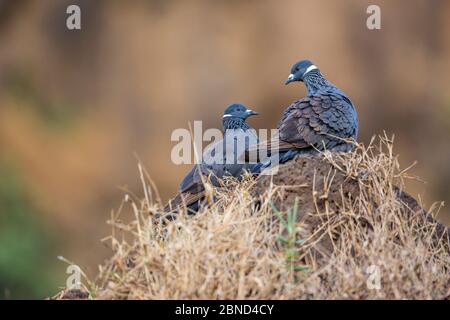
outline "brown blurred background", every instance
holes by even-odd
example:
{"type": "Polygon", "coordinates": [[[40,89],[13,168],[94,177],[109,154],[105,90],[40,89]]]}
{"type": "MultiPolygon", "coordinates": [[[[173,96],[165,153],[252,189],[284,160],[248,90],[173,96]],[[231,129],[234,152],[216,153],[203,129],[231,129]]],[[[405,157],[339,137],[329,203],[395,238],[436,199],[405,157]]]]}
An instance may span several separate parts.
{"type": "MultiPolygon", "coordinates": [[[[106,221],[122,200],[124,187],[140,192],[136,153],[155,181],[164,200],[171,196],[188,167],[173,165],[170,159],[171,133],[175,128],[187,128],[189,121],[204,120],[204,127],[220,127],[221,112],[230,102],[243,102],[261,113],[250,122],[257,128],[274,128],[283,110],[292,101],[304,95],[305,89],[299,84],[285,87],[283,83],[293,63],[305,57],[313,60],[328,78],[347,92],[357,106],[360,119],[360,140],[368,142],[372,135],[385,132],[396,135],[396,150],[404,167],[419,161],[412,171],[427,183],[409,182],[408,189],[415,197],[420,193],[426,207],[439,200],[450,200],[450,2],[445,0],[383,1],[285,0],[146,1],[0,0],[0,298],[46,297],[65,284],[65,264],[55,259],[58,254],[77,262],[88,274],[94,275],[98,266],[108,254],[108,248],[99,240],[110,233],[106,221]],[[81,8],[82,31],[66,30],[66,9],[69,4],[78,4],[81,8]],[[371,31],[366,28],[368,4],[379,4],[382,15],[382,30],[371,31]]],[[[449,211],[445,206],[438,219],[450,224],[449,211]]]]}

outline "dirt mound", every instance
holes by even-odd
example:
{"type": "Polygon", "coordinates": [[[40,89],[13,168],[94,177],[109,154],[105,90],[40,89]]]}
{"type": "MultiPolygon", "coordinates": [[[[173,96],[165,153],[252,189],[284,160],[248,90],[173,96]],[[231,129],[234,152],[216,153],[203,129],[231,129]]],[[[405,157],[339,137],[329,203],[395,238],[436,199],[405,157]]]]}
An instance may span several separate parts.
{"type": "MultiPolygon", "coordinates": [[[[348,154],[302,155],[287,163],[277,167],[277,173],[273,175],[260,175],[252,191],[252,196],[264,195],[270,188],[277,188],[276,196],[271,200],[273,204],[279,211],[285,211],[295,206],[297,207],[296,218],[304,227],[303,237],[312,237],[317,231],[322,240],[314,245],[321,256],[329,257],[333,250],[333,243],[339,238],[340,230],[334,230],[329,234],[324,234],[319,231],[324,225],[326,219],[334,214],[345,214],[352,211],[355,203],[363,203],[367,210],[382,213],[383,209],[390,206],[406,221],[421,220],[424,228],[428,227],[433,240],[436,244],[442,241],[450,243],[450,233],[446,227],[435,220],[432,215],[422,208],[416,200],[396,185],[394,179],[379,180],[381,172],[374,172],[362,166],[355,172],[351,172],[337,163],[350,163],[357,159],[352,159],[358,153],[348,154]]],[[[373,230],[372,224],[377,221],[369,221],[366,215],[358,214],[355,218],[363,229],[373,230]]],[[[399,179],[398,184],[402,184],[399,179]]]]}
{"type": "MultiPolygon", "coordinates": [[[[182,210],[175,221],[165,221],[161,216],[163,206],[153,200],[151,182],[143,177],[144,197],[128,195],[119,211],[113,214],[110,223],[114,230],[107,240],[113,251],[112,257],[102,265],[97,280],[86,284],[89,296],[101,299],[378,299],[445,299],[450,296],[450,258],[448,230],[433,219],[433,210],[424,211],[417,202],[403,191],[403,180],[408,178],[407,171],[400,169],[389,139],[381,138],[379,145],[359,146],[351,153],[327,153],[316,156],[302,156],[279,167],[276,176],[264,175],[255,180],[250,175],[242,181],[224,180],[222,188],[212,189],[211,199],[218,199],[191,216],[182,210]]],[[[63,293],[60,297],[71,297],[63,293]]]]}

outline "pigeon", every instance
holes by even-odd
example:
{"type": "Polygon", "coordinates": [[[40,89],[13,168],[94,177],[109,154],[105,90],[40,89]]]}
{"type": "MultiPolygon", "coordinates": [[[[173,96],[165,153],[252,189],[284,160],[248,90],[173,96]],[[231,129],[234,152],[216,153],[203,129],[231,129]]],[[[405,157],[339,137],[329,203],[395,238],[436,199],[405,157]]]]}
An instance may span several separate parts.
{"type": "Polygon", "coordinates": [[[307,96],[291,104],[285,111],[277,127],[278,133],[277,141],[273,140],[262,142],[248,152],[257,152],[261,149],[269,150],[270,156],[259,164],[253,167],[253,173],[259,173],[264,169],[270,167],[274,161],[274,153],[278,158],[278,163],[285,163],[300,154],[312,154],[326,150],[342,152],[352,151],[353,145],[347,140],[352,139],[356,140],[358,133],[358,117],[355,107],[347,95],[324,77],[317,66],[308,60],[302,60],[292,66],[291,73],[285,83],[286,85],[296,81],[303,82],[307,89],[307,96]]]}
{"type": "Polygon", "coordinates": [[[164,209],[165,212],[169,212],[185,206],[191,214],[196,213],[205,199],[205,181],[209,181],[213,186],[217,187],[221,186],[220,179],[226,176],[231,176],[240,179],[245,171],[252,171],[257,162],[253,164],[240,160],[239,156],[251,147],[255,145],[259,142],[255,130],[246,123],[247,118],[254,115],[258,115],[258,113],[239,103],[235,103],[226,108],[222,119],[224,139],[213,143],[206,148],[199,164],[193,167],[191,171],[186,175],[180,184],[177,195],[171,199],[164,209]]]}

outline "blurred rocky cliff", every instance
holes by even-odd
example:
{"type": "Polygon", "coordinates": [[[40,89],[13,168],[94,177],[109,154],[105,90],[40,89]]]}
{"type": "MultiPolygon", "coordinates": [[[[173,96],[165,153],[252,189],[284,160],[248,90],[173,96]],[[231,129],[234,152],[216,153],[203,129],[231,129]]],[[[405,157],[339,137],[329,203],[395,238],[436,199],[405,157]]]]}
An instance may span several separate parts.
{"type": "MultiPolygon", "coordinates": [[[[188,128],[189,121],[204,120],[203,127],[219,127],[222,109],[231,102],[244,102],[262,115],[249,121],[257,128],[274,128],[284,108],[306,92],[300,84],[285,87],[283,83],[293,62],[306,57],[313,60],[329,78],[351,96],[358,109],[360,120],[360,141],[368,142],[371,136],[385,131],[396,136],[396,146],[403,168],[418,160],[411,172],[423,178],[427,184],[409,181],[406,190],[415,197],[420,193],[426,207],[436,200],[450,200],[450,146],[448,141],[450,124],[450,2],[445,0],[377,1],[382,13],[382,30],[371,31],[366,28],[366,9],[372,1],[349,0],[341,1],[312,0],[194,1],[103,1],[1,0],[0,5],[0,143],[1,189],[0,235],[12,235],[0,242],[0,295],[36,296],[34,280],[5,272],[11,265],[30,265],[30,252],[39,252],[42,259],[40,270],[52,270],[47,288],[64,284],[65,265],[56,261],[56,254],[62,254],[79,263],[91,275],[104,257],[105,249],[99,240],[109,232],[105,222],[121,200],[123,188],[138,190],[137,155],[153,178],[164,200],[175,193],[177,184],[190,166],[175,166],[170,159],[172,131],[177,128],[188,128]],[[79,4],[82,11],[82,31],[68,31],[65,24],[67,5],[79,4]],[[10,246],[23,240],[16,235],[23,232],[25,241],[21,246],[10,246]],[[25,199],[29,205],[14,209],[25,199]],[[17,189],[10,188],[10,181],[16,181],[17,189]]],[[[439,220],[450,224],[449,209],[444,208],[439,220]]]]}

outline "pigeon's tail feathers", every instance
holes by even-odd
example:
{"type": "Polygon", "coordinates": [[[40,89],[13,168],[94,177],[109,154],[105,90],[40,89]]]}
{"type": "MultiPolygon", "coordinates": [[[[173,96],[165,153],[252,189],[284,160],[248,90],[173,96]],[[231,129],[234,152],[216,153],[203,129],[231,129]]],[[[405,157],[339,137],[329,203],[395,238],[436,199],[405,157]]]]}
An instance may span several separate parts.
{"type": "Polygon", "coordinates": [[[273,155],[264,161],[263,161],[259,163],[253,168],[254,172],[251,172],[255,174],[259,174],[265,169],[285,163],[293,159],[298,155],[314,152],[310,149],[306,148],[301,149],[295,148],[290,148],[292,149],[287,149],[280,151],[277,155],[273,155]],[[278,160],[274,160],[276,156],[278,156],[278,160]]]}
{"type": "Polygon", "coordinates": [[[282,164],[287,162],[291,160],[297,156],[298,155],[304,153],[304,149],[291,149],[284,151],[280,152],[279,159],[279,163],[282,164]]]}
{"type": "Polygon", "coordinates": [[[274,165],[284,163],[294,158],[298,154],[304,153],[306,149],[308,151],[312,148],[305,143],[292,143],[281,140],[276,138],[270,140],[264,141],[253,146],[249,149],[247,154],[245,154],[246,159],[252,156],[257,155],[257,159],[258,163],[251,168],[251,172],[256,175],[262,172],[261,171],[274,165]],[[274,160],[278,157],[277,161],[274,160]]]}
{"type": "Polygon", "coordinates": [[[250,168],[250,173],[254,175],[255,176],[259,175],[261,172],[261,170],[264,164],[263,162],[260,162],[256,164],[250,168]]]}
{"type": "Polygon", "coordinates": [[[269,157],[277,153],[281,154],[293,149],[302,149],[311,147],[308,144],[303,142],[299,143],[294,143],[288,142],[281,140],[276,137],[276,138],[269,140],[261,142],[250,147],[247,152],[240,156],[240,160],[246,160],[250,158],[254,159],[255,158],[262,162],[264,158],[269,157]]]}
{"type": "Polygon", "coordinates": [[[186,208],[188,211],[188,213],[194,213],[198,212],[202,202],[205,200],[205,196],[204,192],[199,192],[194,194],[190,193],[181,193],[177,194],[174,198],[172,198],[164,208],[164,212],[167,213],[179,210],[179,209],[186,208]]]}
{"type": "Polygon", "coordinates": [[[271,153],[276,151],[278,148],[279,142],[280,141],[276,138],[271,140],[262,141],[249,147],[240,157],[240,160],[248,161],[251,159],[256,159],[257,161],[261,161],[262,159],[261,158],[265,156],[265,155],[270,156],[271,153]]]}

